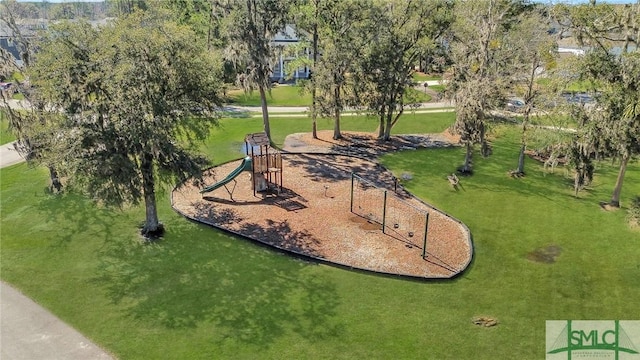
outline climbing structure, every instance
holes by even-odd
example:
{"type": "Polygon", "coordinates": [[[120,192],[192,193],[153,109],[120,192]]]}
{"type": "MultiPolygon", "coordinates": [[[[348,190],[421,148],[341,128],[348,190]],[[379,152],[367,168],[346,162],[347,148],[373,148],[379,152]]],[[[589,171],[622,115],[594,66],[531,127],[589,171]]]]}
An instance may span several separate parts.
{"type": "Polygon", "coordinates": [[[273,148],[271,148],[269,139],[265,133],[248,134],[245,138],[245,142],[247,154],[252,160],[252,182],[254,195],[258,192],[274,193],[279,194],[282,189],[282,157],[280,152],[273,148]]]}

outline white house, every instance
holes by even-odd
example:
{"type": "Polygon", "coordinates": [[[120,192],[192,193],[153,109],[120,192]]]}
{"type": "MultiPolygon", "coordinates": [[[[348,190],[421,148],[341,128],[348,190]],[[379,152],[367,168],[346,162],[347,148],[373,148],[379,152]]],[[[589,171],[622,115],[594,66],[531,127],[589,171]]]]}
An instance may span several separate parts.
{"type": "Polygon", "coordinates": [[[302,50],[296,50],[303,54],[294,55],[293,47],[298,46],[303,41],[304,35],[299,33],[302,31],[296,29],[294,25],[286,25],[285,29],[275,35],[271,43],[275,50],[276,54],[276,58],[274,62],[271,80],[275,82],[281,82],[294,81],[297,79],[305,79],[309,77],[310,73],[310,69],[306,66],[299,68],[292,74],[287,74],[287,64],[299,56],[311,57],[311,50],[307,47],[302,50]]]}

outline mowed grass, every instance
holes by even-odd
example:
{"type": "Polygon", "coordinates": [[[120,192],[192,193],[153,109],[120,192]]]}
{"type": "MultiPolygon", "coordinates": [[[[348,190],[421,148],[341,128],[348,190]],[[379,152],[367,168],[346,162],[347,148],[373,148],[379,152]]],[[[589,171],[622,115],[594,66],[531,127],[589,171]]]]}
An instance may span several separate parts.
{"type": "MultiPolygon", "coordinates": [[[[312,102],[310,93],[299,86],[291,85],[279,85],[274,87],[267,94],[267,100],[268,106],[273,107],[291,106],[296,107],[303,107],[310,106],[312,102]]],[[[228,92],[228,96],[231,104],[243,106],[261,106],[259,91],[254,91],[247,93],[242,90],[233,90],[228,92]]],[[[411,95],[411,100],[406,100],[410,102],[427,102],[432,99],[429,95],[410,88],[408,91],[411,95]]]]}
{"type": "MultiPolygon", "coordinates": [[[[299,86],[279,85],[272,88],[270,92],[267,92],[267,101],[269,106],[308,106],[311,102],[311,95],[299,86]]],[[[254,91],[247,93],[242,90],[231,90],[228,94],[231,103],[238,105],[249,106],[261,106],[259,91],[254,91]]]]}
{"type": "MultiPolygon", "coordinates": [[[[298,260],[183,219],[171,210],[167,191],[160,198],[160,215],[168,234],[157,244],[143,245],[135,229],[144,216],[144,208],[135,207],[121,211],[101,210],[77,195],[52,196],[47,193],[47,171],[22,164],[1,170],[1,244],[0,260],[2,277],[121,359],[416,359],[543,359],[545,350],[545,319],[637,319],[636,299],[640,296],[640,232],[627,228],[624,211],[606,212],[600,209],[597,201],[609,199],[616,172],[608,163],[599,164],[595,184],[576,199],[572,196],[571,183],[560,168],[553,174],[545,173],[540,165],[528,160],[526,178],[512,180],[506,172],[516,166],[518,131],[497,126],[493,155],[488,159],[474,158],[475,176],[461,179],[464,190],[453,191],[445,178],[463,159],[462,148],[398,152],[381,160],[397,174],[410,173],[413,177],[405,184],[412,192],[466,223],[474,236],[475,258],[469,269],[456,280],[434,282],[412,281],[345,270],[298,260]],[[550,244],[560,246],[563,252],[552,265],[528,261],[527,253],[550,244]],[[496,317],[500,324],[492,328],[479,328],[470,322],[477,315],[496,317]]],[[[218,162],[237,157],[245,134],[261,130],[261,119],[229,119],[214,131],[205,149],[218,162]]],[[[273,119],[273,134],[281,140],[286,132],[309,131],[309,119],[273,119]]],[[[623,194],[623,204],[640,191],[640,165],[635,161],[629,168],[623,194]]],[[[344,130],[375,129],[375,121],[344,118],[344,130]]],[[[408,132],[416,132],[419,123],[402,120],[408,132]]]]}
{"type": "MultiPolygon", "coordinates": [[[[247,134],[263,131],[262,118],[236,118],[223,120],[218,128],[214,128],[211,135],[204,144],[201,150],[209,156],[213,163],[220,163],[242,157],[243,153],[244,140],[247,134]]],[[[417,113],[406,111],[392,130],[392,134],[438,133],[447,129],[455,121],[455,114],[451,112],[417,113]]],[[[287,135],[299,132],[311,132],[312,122],[310,118],[302,115],[298,117],[279,117],[275,115],[271,117],[272,137],[275,146],[282,146],[287,135]]],[[[378,118],[371,116],[342,116],[341,121],[341,129],[345,131],[375,132],[378,125],[378,118]]],[[[330,119],[324,118],[317,118],[317,124],[318,130],[332,130],[334,122],[330,119]]]]}
{"type": "Polygon", "coordinates": [[[5,144],[11,142],[15,140],[15,136],[13,134],[9,129],[9,123],[4,114],[1,110],[0,113],[0,145],[5,144]]]}
{"type": "Polygon", "coordinates": [[[413,80],[416,81],[425,81],[438,80],[442,80],[442,76],[441,75],[431,74],[427,74],[420,72],[415,72],[413,75],[413,80]]]}

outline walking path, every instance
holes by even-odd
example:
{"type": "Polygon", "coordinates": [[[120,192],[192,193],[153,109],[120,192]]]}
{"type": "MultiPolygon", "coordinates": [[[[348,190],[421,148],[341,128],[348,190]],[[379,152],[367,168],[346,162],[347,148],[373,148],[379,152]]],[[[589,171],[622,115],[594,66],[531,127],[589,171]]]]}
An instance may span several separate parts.
{"type": "Polygon", "coordinates": [[[9,144],[0,145],[0,167],[6,167],[24,161],[23,157],[14,149],[14,143],[7,143],[9,144]]]}
{"type": "MultiPolygon", "coordinates": [[[[453,103],[447,102],[431,102],[429,103],[421,103],[418,107],[414,108],[406,107],[404,111],[405,114],[411,114],[412,112],[419,113],[454,111],[453,103]]],[[[293,115],[280,115],[283,114],[299,113],[293,116],[300,116],[299,114],[303,114],[309,111],[309,107],[305,106],[292,107],[276,106],[269,106],[268,110],[270,114],[279,114],[272,116],[282,117],[291,116],[293,115]]],[[[243,106],[227,105],[222,108],[222,111],[234,113],[262,113],[261,107],[257,106],[243,106]]],[[[347,109],[343,114],[343,116],[352,114],[357,116],[357,112],[353,110],[347,109]]],[[[261,114],[252,114],[253,117],[261,117],[261,114]]]]}
{"type": "MultiPolygon", "coordinates": [[[[454,103],[441,101],[441,102],[420,103],[417,107],[413,108],[406,106],[405,109],[405,114],[409,114],[413,112],[418,113],[454,111],[454,103]]],[[[252,116],[259,117],[262,115],[254,113],[261,113],[262,111],[261,106],[246,106],[226,105],[221,108],[222,112],[233,113],[250,113],[252,116]]],[[[294,113],[303,114],[309,111],[309,106],[269,106],[268,110],[270,114],[285,114],[294,113]]],[[[12,99],[7,101],[7,105],[1,102],[0,103],[0,107],[8,105],[10,108],[17,109],[24,109],[29,107],[29,103],[25,101],[12,99]]],[[[357,114],[357,111],[353,109],[346,109],[343,114],[346,115],[353,114],[357,114]]],[[[284,115],[277,115],[278,117],[282,117],[284,115]]]]}
{"type": "Polygon", "coordinates": [[[4,360],[33,360],[58,359],[62,360],[109,359],[113,358],[78,332],[30,299],[4,282],[0,282],[0,358],[4,360]]]}
{"type": "MultiPolygon", "coordinates": [[[[113,359],[113,358],[77,331],[62,321],[45,309],[9,285],[4,282],[0,282],[0,359],[5,360],[60,360],[113,359]]],[[[25,160],[15,151],[12,143],[0,146],[0,167],[7,167],[25,160]]]]}

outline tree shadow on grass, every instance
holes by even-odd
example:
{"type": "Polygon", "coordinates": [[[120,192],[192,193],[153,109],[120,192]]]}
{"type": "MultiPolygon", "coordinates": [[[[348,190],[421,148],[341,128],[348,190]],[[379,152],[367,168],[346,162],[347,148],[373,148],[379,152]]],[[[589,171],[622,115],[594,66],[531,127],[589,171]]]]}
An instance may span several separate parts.
{"type": "Polygon", "coordinates": [[[138,241],[125,240],[107,243],[99,255],[101,267],[95,282],[105,289],[107,296],[132,318],[171,329],[192,328],[207,326],[212,327],[212,336],[217,342],[229,338],[252,344],[266,346],[291,330],[306,338],[339,338],[343,325],[335,317],[339,299],[335,285],[329,279],[307,271],[309,263],[288,258],[224,235],[209,228],[191,223],[179,226],[175,223],[167,227],[168,231],[161,242],[146,245],[138,241]]]}
{"type": "Polygon", "coordinates": [[[51,224],[56,231],[56,240],[52,246],[58,247],[67,246],[78,234],[82,234],[87,237],[94,236],[97,238],[109,238],[111,234],[111,225],[114,221],[115,216],[112,211],[99,207],[88,199],[79,194],[71,193],[63,193],[65,194],[53,195],[50,194],[36,204],[36,208],[41,215],[37,221],[43,221],[47,224],[51,224]]]}

